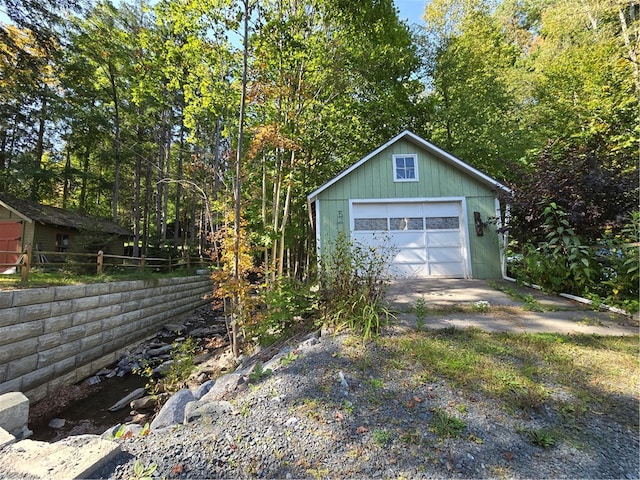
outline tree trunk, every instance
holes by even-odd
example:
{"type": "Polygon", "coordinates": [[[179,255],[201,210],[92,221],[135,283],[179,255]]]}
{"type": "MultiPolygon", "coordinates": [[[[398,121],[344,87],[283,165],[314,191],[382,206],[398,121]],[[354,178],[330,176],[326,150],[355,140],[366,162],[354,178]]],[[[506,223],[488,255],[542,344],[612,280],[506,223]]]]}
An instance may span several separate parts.
{"type": "Polygon", "coordinates": [[[244,123],[247,82],[248,58],[248,33],[249,11],[249,0],[243,0],[244,10],[243,60],[238,135],[238,143],[236,151],[236,183],[234,193],[234,277],[237,286],[234,297],[234,307],[233,309],[235,317],[232,322],[232,349],[234,357],[239,357],[239,331],[238,320],[241,313],[240,297],[237,288],[240,288],[240,245],[241,223],[241,198],[242,148],[244,137],[244,123]]]}
{"type": "Polygon", "coordinates": [[[181,111],[180,120],[180,127],[179,146],[176,176],[177,180],[174,200],[175,206],[174,229],[174,233],[173,238],[175,247],[179,246],[180,234],[182,228],[180,220],[181,212],[182,181],[183,179],[183,165],[184,143],[185,132],[184,117],[181,111]]]}
{"type": "Polygon", "coordinates": [[[35,156],[35,169],[36,173],[33,179],[31,191],[31,199],[38,201],[40,200],[41,173],[42,167],[42,161],[44,153],[44,138],[46,123],[45,115],[46,115],[47,100],[45,91],[43,90],[41,99],[42,105],[39,117],[37,142],[34,154],[35,156]]]}
{"type": "Polygon", "coordinates": [[[286,229],[290,212],[291,196],[293,185],[293,178],[295,167],[295,151],[291,151],[290,168],[288,178],[284,209],[280,228],[281,230],[280,247],[278,269],[278,276],[282,276],[284,272],[285,244],[285,239],[286,229]]]}
{"type": "Polygon", "coordinates": [[[633,77],[636,90],[636,95],[640,103],[640,66],[638,62],[638,46],[640,42],[640,32],[637,23],[640,20],[635,18],[636,11],[636,7],[633,2],[629,2],[629,12],[631,19],[631,24],[635,26],[635,32],[634,30],[630,36],[626,17],[623,9],[619,3],[618,8],[618,14],[620,21],[621,31],[623,39],[627,52],[628,57],[631,63],[633,72],[633,77]]]}
{"type": "MultiPolygon", "coordinates": [[[[134,190],[133,219],[134,233],[132,255],[134,257],[140,257],[140,233],[141,214],[140,207],[141,189],[142,151],[136,151],[134,177],[134,190]]],[[[143,139],[143,131],[139,123],[137,126],[137,145],[142,145],[143,139]]]]}
{"type": "MultiPolygon", "coordinates": [[[[87,192],[88,174],[90,158],[90,149],[89,145],[86,145],[84,150],[82,171],[81,188],[80,193],[79,206],[81,210],[86,211],[87,207],[87,192]]],[[[89,134],[91,134],[91,130],[89,130],[89,134]]]]}
{"type": "Polygon", "coordinates": [[[71,161],[70,144],[68,141],[65,147],[66,158],[64,172],[63,185],[63,189],[62,208],[67,208],[68,204],[70,183],[71,181],[71,161]]]}
{"type": "Polygon", "coordinates": [[[116,82],[115,73],[113,66],[109,64],[108,68],[112,99],[114,106],[114,181],[112,195],[112,218],[114,222],[118,222],[118,209],[119,187],[121,160],[121,143],[120,120],[119,99],[116,82]]]}

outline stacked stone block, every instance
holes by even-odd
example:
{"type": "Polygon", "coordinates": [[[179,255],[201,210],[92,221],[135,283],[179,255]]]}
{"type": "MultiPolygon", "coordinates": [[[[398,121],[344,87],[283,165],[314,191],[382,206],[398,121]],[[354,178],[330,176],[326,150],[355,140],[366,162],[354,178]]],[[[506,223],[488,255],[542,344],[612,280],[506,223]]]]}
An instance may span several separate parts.
{"type": "Polygon", "coordinates": [[[23,392],[33,403],[63,386],[74,384],[88,377],[101,368],[113,363],[127,349],[156,333],[167,323],[175,322],[206,302],[206,298],[212,291],[212,283],[208,276],[187,277],[40,288],[0,292],[0,394],[7,392],[23,392]]]}

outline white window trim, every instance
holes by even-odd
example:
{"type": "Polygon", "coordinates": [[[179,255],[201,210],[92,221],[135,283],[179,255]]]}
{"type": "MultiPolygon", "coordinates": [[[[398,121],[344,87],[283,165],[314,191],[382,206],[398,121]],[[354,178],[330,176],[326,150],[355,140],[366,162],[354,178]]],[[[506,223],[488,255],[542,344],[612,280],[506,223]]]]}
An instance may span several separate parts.
{"type": "Polygon", "coordinates": [[[418,161],[417,154],[393,154],[392,157],[392,163],[394,182],[419,182],[419,176],[418,161]],[[397,158],[407,158],[409,157],[414,159],[415,174],[415,178],[405,179],[397,178],[396,161],[397,158]]]}

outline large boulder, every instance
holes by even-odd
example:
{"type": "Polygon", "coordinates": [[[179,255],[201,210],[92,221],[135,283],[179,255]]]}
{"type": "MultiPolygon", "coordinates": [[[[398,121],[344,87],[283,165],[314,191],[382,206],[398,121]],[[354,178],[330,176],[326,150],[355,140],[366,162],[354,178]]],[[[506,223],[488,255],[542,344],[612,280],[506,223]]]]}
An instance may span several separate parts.
{"type": "Polygon", "coordinates": [[[168,427],[177,424],[182,424],[184,420],[185,408],[188,403],[195,401],[193,394],[189,389],[184,389],[175,393],[166,403],[152,422],[150,426],[151,430],[155,430],[168,427]]]}
{"type": "Polygon", "coordinates": [[[221,400],[219,401],[206,402],[198,401],[188,403],[185,408],[184,423],[187,424],[201,418],[206,418],[214,420],[223,415],[231,413],[234,409],[232,404],[227,401],[221,400]]]}
{"type": "Polygon", "coordinates": [[[27,427],[28,423],[29,409],[29,401],[27,397],[20,392],[9,392],[4,394],[0,395],[0,427],[10,434],[19,439],[29,437],[31,432],[27,427]]]}
{"type": "Polygon", "coordinates": [[[218,378],[210,390],[199,399],[203,402],[208,402],[221,400],[228,394],[235,391],[244,383],[244,379],[242,375],[237,373],[231,373],[218,378]]]}

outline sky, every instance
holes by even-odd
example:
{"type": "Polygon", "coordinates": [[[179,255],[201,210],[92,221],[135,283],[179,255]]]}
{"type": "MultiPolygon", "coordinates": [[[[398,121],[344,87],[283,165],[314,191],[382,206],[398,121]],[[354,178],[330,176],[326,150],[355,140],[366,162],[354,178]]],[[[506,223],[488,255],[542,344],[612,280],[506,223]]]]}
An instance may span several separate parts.
{"type": "Polygon", "coordinates": [[[399,17],[402,19],[407,19],[409,26],[416,24],[422,25],[424,22],[421,17],[424,11],[427,0],[394,0],[395,6],[399,9],[400,13],[399,17]]]}
{"type": "MultiPolygon", "coordinates": [[[[414,24],[422,24],[424,23],[421,17],[428,0],[394,0],[394,3],[400,11],[400,19],[407,19],[410,26],[414,24]]],[[[7,23],[8,19],[3,11],[0,8],[0,21],[7,23]]]]}

